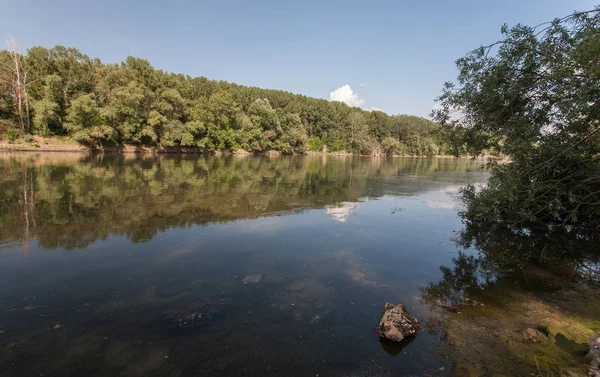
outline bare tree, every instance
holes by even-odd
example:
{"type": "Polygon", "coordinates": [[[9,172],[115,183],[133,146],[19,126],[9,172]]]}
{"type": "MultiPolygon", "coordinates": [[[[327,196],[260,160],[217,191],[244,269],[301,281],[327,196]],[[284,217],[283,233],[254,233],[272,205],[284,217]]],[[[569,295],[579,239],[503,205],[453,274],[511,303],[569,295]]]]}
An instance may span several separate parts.
{"type": "Polygon", "coordinates": [[[14,37],[10,36],[6,41],[10,60],[7,68],[9,72],[10,82],[16,109],[19,117],[19,121],[22,133],[28,132],[30,128],[30,108],[27,88],[31,83],[28,78],[28,74],[30,67],[27,66],[27,62],[24,56],[19,51],[17,43],[14,37]]]}
{"type": "Polygon", "coordinates": [[[380,142],[374,137],[370,137],[365,148],[369,150],[371,156],[376,157],[385,157],[386,155],[385,151],[380,142]]]}

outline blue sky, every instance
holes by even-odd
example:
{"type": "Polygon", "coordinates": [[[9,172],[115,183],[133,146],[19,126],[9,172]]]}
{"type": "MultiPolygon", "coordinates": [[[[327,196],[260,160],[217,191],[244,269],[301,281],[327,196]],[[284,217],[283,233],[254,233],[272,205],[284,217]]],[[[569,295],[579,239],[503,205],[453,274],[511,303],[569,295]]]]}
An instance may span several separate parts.
{"type": "Polygon", "coordinates": [[[340,99],[352,98],[365,109],[378,108],[392,114],[403,113],[427,116],[444,82],[456,77],[455,60],[479,45],[495,41],[500,37],[500,25],[522,23],[533,25],[579,10],[591,9],[596,4],[590,0],[515,0],[494,1],[474,0],[438,1],[337,1],[231,0],[199,1],[64,1],[0,0],[0,35],[5,39],[12,34],[24,49],[37,45],[49,47],[59,44],[79,48],[82,52],[106,62],[118,62],[131,55],[148,59],[154,66],[165,70],[267,88],[280,89],[316,97],[329,98],[331,92],[343,86],[335,95],[340,99]]]}

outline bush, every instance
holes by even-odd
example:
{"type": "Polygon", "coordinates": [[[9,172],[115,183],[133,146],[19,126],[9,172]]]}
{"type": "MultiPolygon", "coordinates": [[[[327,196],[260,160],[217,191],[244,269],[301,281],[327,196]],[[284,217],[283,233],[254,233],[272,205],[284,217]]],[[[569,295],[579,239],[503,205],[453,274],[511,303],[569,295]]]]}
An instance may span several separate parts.
{"type": "Polygon", "coordinates": [[[343,151],[345,150],[345,146],[343,141],[339,139],[336,139],[329,143],[328,146],[329,151],[334,152],[338,152],[343,151]]]}
{"type": "Polygon", "coordinates": [[[468,209],[461,214],[468,222],[479,224],[499,222],[512,227],[522,227],[541,228],[553,230],[575,226],[582,228],[594,229],[600,226],[600,160],[590,156],[586,157],[583,152],[574,147],[571,152],[556,157],[553,150],[541,151],[535,156],[529,156],[525,159],[518,159],[510,163],[493,166],[492,175],[487,185],[480,190],[470,186],[462,190],[463,197],[468,209]]]}
{"type": "Polygon", "coordinates": [[[310,151],[319,152],[323,150],[324,143],[323,142],[319,137],[313,136],[309,138],[308,139],[308,150],[310,151]]]}
{"type": "Polygon", "coordinates": [[[382,141],[381,145],[386,155],[390,156],[393,155],[399,154],[400,150],[400,142],[398,139],[391,137],[387,137],[382,141]]]}
{"type": "Polygon", "coordinates": [[[13,129],[9,129],[7,133],[7,137],[9,142],[14,142],[17,138],[18,140],[19,136],[18,132],[13,129]]]}

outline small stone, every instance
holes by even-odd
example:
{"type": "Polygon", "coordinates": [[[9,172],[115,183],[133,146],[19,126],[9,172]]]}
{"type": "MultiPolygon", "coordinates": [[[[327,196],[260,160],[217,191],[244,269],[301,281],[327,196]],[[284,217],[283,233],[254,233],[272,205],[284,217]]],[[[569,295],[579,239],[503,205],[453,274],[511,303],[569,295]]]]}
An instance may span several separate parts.
{"type": "Polygon", "coordinates": [[[254,274],[252,275],[248,275],[242,279],[242,283],[245,284],[253,284],[257,283],[262,280],[262,275],[258,274],[254,274]]]}
{"type": "Polygon", "coordinates": [[[522,336],[523,341],[535,343],[539,343],[541,341],[542,333],[538,330],[531,328],[526,328],[520,332],[521,338],[522,336]]]}
{"type": "Polygon", "coordinates": [[[596,334],[598,335],[592,336],[589,340],[589,344],[590,348],[588,356],[591,360],[591,365],[589,375],[595,377],[600,377],[600,334],[596,334]]]}
{"type": "Polygon", "coordinates": [[[450,330],[446,330],[446,331],[444,334],[444,341],[449,345],[456,345],[457,341],[457,337],[455,333],[450,330]]]}
{"type": "Polygon", "coordinates": [[[53,328],[55,329],[59,329],[63,327],[64,326],[60,324],[56,324],[53,328]]]}

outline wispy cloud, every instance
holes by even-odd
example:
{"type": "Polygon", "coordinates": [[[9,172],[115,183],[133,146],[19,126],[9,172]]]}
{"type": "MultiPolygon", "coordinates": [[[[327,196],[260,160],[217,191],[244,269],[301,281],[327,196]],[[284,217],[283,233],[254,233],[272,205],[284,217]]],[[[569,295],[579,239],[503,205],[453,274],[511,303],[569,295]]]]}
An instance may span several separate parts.
{"type": "MultiPolygon", "coordinates": [[[[450,119],[453,120],[458,120],[464,116],[463,112],[460,108],[452,107],[449,110],[450,119]]],[[[431,108],[431,112],[439,111],[444,109],[443,105],[438,102],[433,104],[431,108]]]]}

